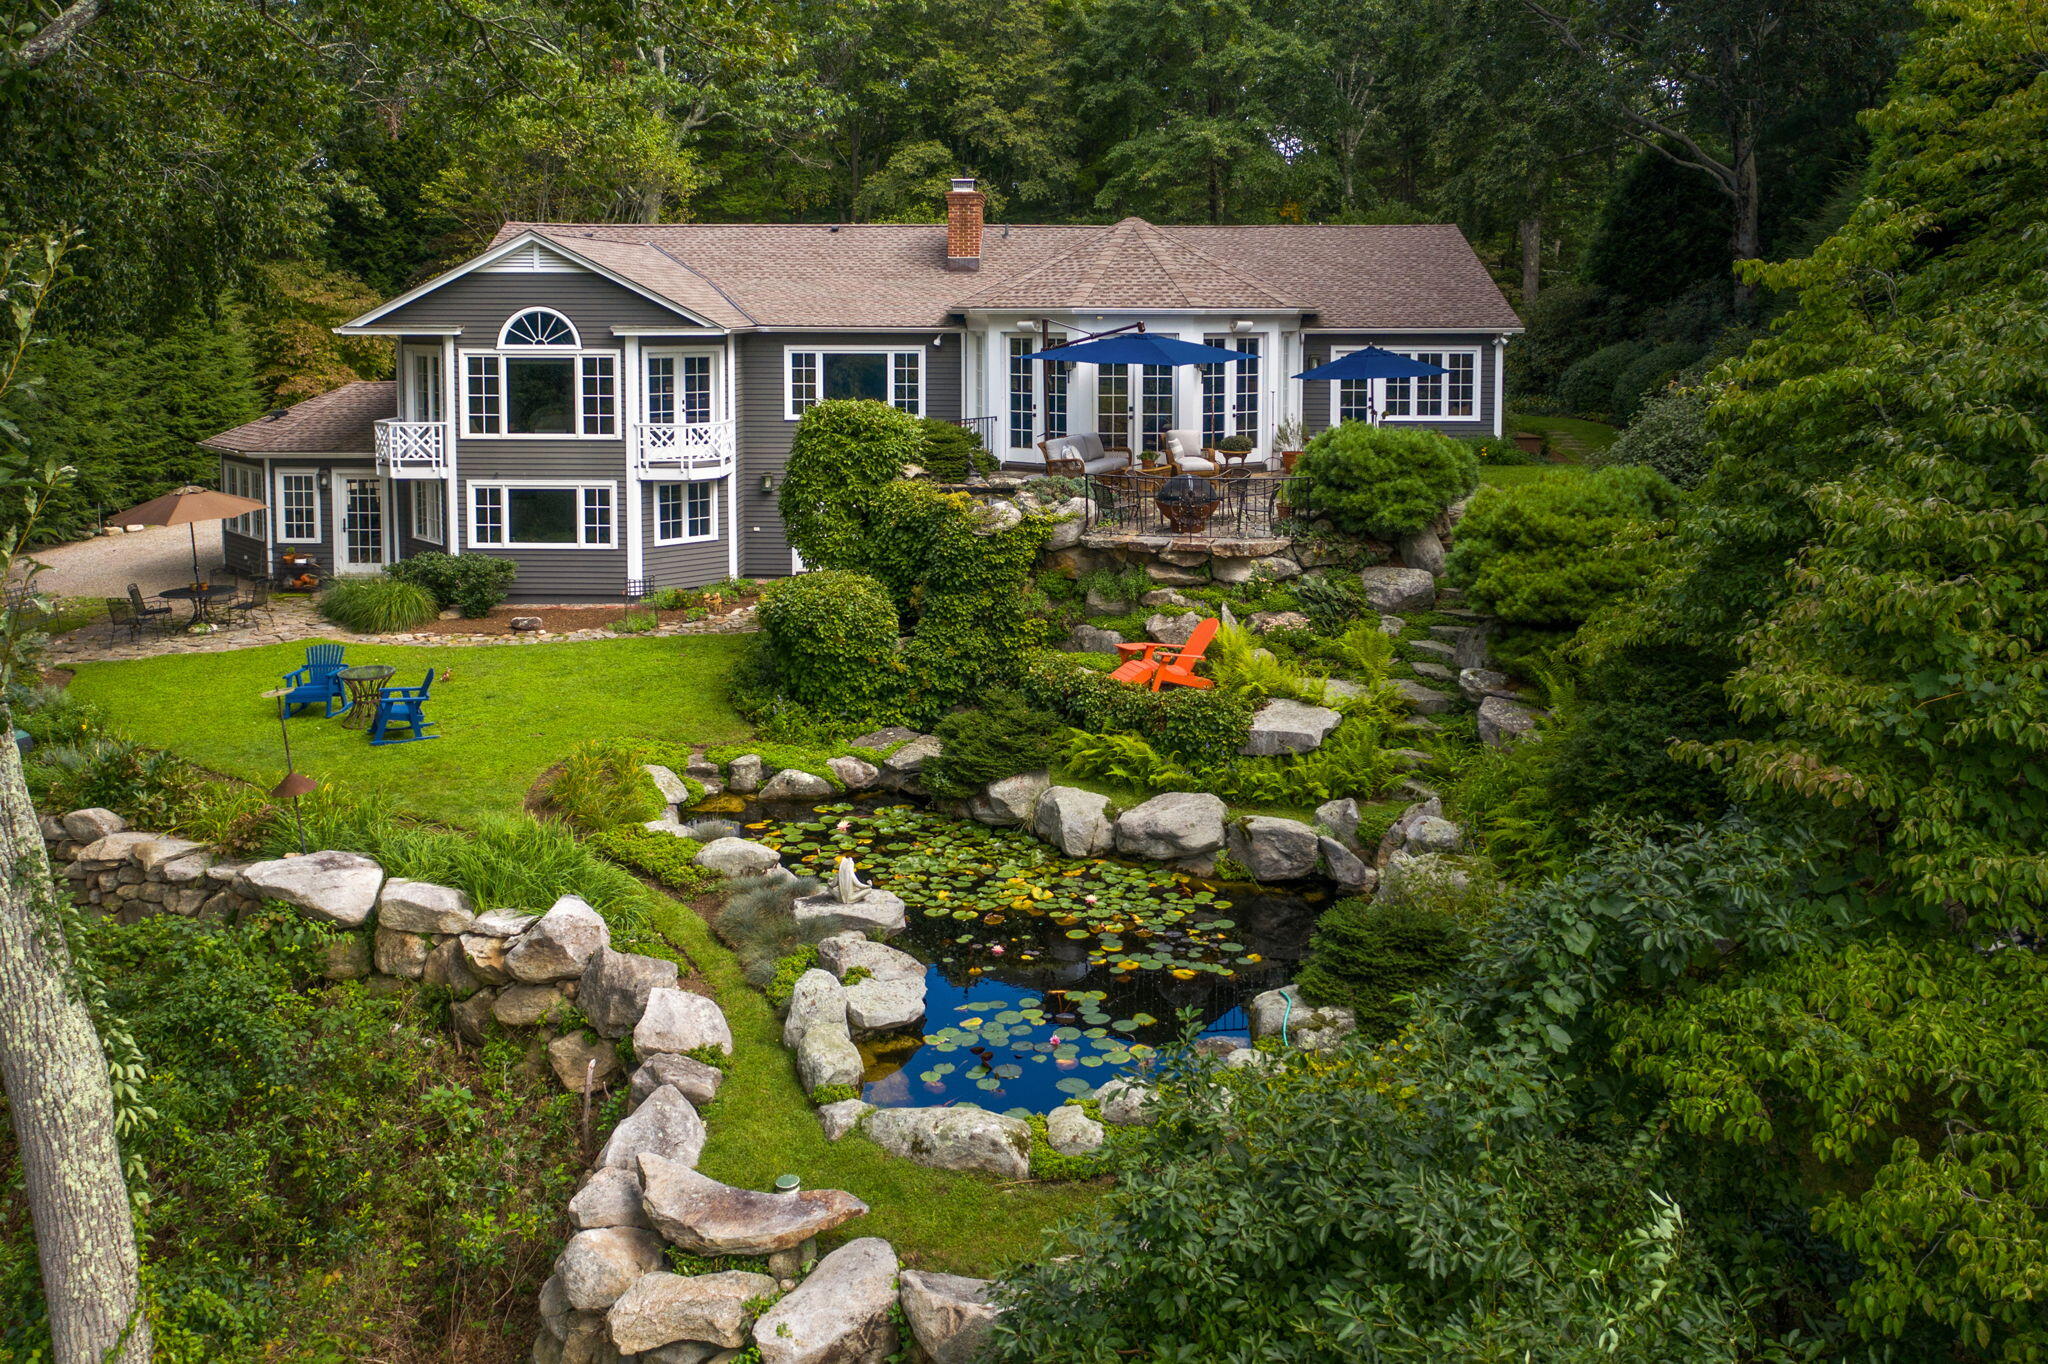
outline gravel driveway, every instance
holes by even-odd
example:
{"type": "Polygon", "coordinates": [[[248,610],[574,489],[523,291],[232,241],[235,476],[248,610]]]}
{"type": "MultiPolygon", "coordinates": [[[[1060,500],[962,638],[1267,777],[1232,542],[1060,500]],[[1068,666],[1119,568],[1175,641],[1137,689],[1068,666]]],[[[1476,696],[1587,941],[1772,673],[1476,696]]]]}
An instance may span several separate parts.
{"type": "MultiPolygon", "coordinates": [[[[150,527],[138,532],[100,537],[36,551],[32,556],[48,568],[37,580],[38,591],[61,597],[123,597],[130,582],[138,583],[145,595],[191,582],[191,529],[182,526],[150,527]]],[[[210,572],[223,561],[221,524],[216,522],[197,525],[199,562],[203,571],[210,572]]]]}

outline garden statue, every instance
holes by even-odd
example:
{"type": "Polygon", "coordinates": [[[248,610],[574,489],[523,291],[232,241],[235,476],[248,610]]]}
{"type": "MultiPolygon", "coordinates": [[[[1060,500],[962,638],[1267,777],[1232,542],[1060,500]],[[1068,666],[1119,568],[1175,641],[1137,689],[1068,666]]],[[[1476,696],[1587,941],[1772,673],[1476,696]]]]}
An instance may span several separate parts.
{"type": "Polygon", "coordinates": [[[853,859],[842,855],[837,862],[835,882],[836,898],[840,904],[852,904],[857,902],[873,888],[858,877],[853,859]]]}

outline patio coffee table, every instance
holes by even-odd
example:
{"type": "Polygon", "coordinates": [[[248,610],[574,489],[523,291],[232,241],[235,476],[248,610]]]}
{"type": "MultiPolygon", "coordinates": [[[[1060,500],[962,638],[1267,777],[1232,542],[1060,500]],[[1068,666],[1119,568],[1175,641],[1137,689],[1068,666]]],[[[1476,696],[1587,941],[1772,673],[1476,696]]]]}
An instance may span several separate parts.
{"type": "Polygon", "coordinates": [[[395,667],[384,665],[362,665],[343,669],[334,675],[348,686],[351,704],[341,717],[343,727],[354,729],[366,729],[372,724],[380,689],[396,672],[395,667]]]}

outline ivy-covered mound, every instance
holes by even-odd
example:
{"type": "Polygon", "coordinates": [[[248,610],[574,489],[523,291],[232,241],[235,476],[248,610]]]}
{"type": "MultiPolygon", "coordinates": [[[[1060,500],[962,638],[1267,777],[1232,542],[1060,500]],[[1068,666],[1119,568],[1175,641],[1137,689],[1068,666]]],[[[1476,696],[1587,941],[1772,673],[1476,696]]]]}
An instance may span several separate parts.
{"type": "Polygon", "coordinates": [[[828,878],[841,856],[852,857],[863,877],[903,898],[911,927],[897,945],[910,948],[936,968],[928,976],[925,1052],[887,1041],[871,1046],[870,1099],[933,1103],[929,1095],[1004,1100],[1044,1103],[1087,1091],[1145,1053],[1136,1044],[1160,1045],[1179,1035],[1175,1017],[1184,1008],[1208,1025],[1284,978],[1286,962],[1301,952],[1313,912],[1301,902],[1260,896],[1250,904],[1176,872],[1103,860],[1064,858],[1025,833],[958,821],[907,806],[869,807],[841,803],[817,807],[818,818],[798,823],[760,822],[748,828],[797,871],[828,878]],[[877,1090],[900,1067],[926,1087],[915,1096],[903,1085],[877,1090]],[[1079,1084],[1054,1084],[1056,1073],[1077,1068],[1079,1084]],[[1270,922],[1239,922],[1248,908],[1270,922]],[[973,1051],[979,1065],[946,1054],[973,1051]],[[1008,1059],[983,1052],[1007,1047],[1008,1059]]]}

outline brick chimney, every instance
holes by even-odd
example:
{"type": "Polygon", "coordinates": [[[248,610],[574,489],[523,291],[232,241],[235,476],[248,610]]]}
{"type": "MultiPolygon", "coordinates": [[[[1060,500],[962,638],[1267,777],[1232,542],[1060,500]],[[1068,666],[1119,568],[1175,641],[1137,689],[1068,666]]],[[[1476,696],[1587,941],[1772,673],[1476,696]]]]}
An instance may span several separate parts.
{"type": "Polygon", "coordinates": [[[985,196],[976,190],[976,181],[971,177],[953,178],[947,197],[947,269],[953,271],[978,271],[980,264],[985,196]]]}

